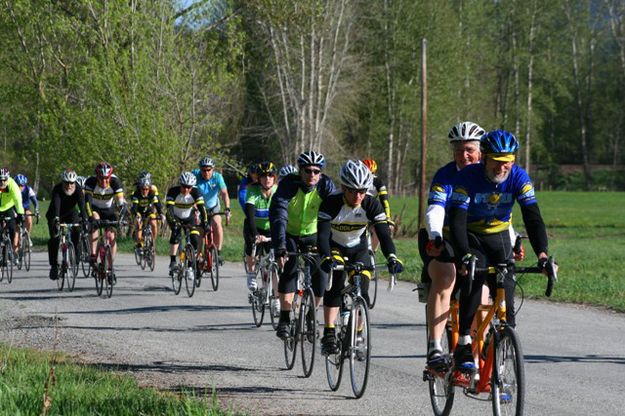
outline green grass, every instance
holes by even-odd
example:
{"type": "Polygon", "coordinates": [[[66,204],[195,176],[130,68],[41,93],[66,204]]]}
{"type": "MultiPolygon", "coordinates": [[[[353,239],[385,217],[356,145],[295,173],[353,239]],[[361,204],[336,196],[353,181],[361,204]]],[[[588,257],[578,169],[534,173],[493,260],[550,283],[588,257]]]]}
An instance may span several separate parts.
{"type": "Polygon", "coordinates": [[[92,366],[75,364],[66,356],[56,353],[11,348],[0,344],[0,414],[7,415],[133,415],[219,415],[234,414],[220,409],[214,395],[208,390],[198,397],[189,391],[178,394],[160,392],[151,388],[140,388],[131,376],[124,376],[92,366]],[[44,413],[44,392],[49,398],[49,406],[44,413]]]}
{"type": "MultiPolygon", "coordinates": [[[[625,278],[620,272],[620,260],[625,250],[625,215],[622,215],[625,205],[625,193],[607,192],[539,192],[537,196],[550,239],[550,253],[554,255],[560,266],[559,280],[552,296],[553,300],[600,305],[625,312],[625,278]]],[[[407,271],[401,275],[402,280],[418,281],[422,266],[416,243],[418,200],[414,197],[392,197],[391,202],[394,215],[400,215],[400,236],[395,241],[400,258],[404,261],[407,271]]],[[[222,254],[229,261],[241,261],[243,242],[242,234],[243,214],[236,206],[233,211],[233,223],[225,228],[226,240],[222,254]]],[[[545,281],[538,275],[528,275],[520,279],[526,294],[532,297],[541,297],[544,293],[545,281]]],[[[44,219],[34,230],[34,243],[44,245],[49,237],[44,219]]],[[[158,255],[168,255],[168,237],[158,239],[158,255]]],[[[516,205],[513,215],[515,227],[520,233],[524,231],[519,209],[516,205]]],[[[528,241],[525,245],[528,259],[524,264],[536,261],[528,241]]],[[[122,241],[120,245],[122,251],[131,252],[132,241],[122,241]]]]}

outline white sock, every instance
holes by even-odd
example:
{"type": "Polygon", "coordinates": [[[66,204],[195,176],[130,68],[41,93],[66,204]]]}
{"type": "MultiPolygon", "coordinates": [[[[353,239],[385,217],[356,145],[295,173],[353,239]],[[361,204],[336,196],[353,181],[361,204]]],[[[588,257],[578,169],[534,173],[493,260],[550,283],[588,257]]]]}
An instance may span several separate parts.
{"type": "Polygon", "coordinates": [[[442,339],[438,339],[434,340],[430,340],[429,343],[429,347],[428,352],[434,351],[435,350],[442,351],[441,340],[442,339]]]}
{"type": "Polygon", "coordinates": [[[470,335],[466,335],[464,336],[460,336],[458,341],[458,345],[466,345],[471,344],[472,340],[470,335]]]}

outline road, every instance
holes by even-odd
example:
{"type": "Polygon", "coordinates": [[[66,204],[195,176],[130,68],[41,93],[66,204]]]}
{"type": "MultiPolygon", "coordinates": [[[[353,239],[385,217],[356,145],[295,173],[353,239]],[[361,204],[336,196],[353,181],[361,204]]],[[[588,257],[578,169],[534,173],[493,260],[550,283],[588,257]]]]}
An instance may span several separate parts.
{"type": "MultiPolygon", "coordinates": [[[[47,276],[46,258],[43,253],[35,253],[30,273],[17,272],[12,284],[0,283],[0,342],[64,351],[84,361],[134,375],[142,385],[175,391],[194,391],[203,396],[215,388],[219,398],[225,406],[255,414],[432,415],[426,385],[422,380],[425,342],[424,314],[410,283],[400,282],[394,292],[380,291],[377,305],[372,312],[372,363],[368,388],[362,400],[352,400],[348,378],[336,393],[327,387],[323,362],[317,357],[312,378],[303,379],[300,361],[292,371],[285,371],[282,346],[268,324],[260,328],[254,328],[241,264],[227,264],[223,267],[221,284],[217,292],[210,291],[206,280],[192,299],[183,292],[177,296],[172,292],[166,270],[167,258],[159,257],[155,272],[141,272],[130,255],[120,255],[117,261],[118,283],[111,299],[97,298],[92,279],[78,279],[74,292],[59,292],[47,276]]],[[[527,383],[526,415],[622,415],[625,404],[625,385],[622,372],[625,368],[625,315],[588,307],[531,301],[525,301],[517,320],[525,355],[527,383]]],[[[490,404],[464,397],[458,389],[453,415],[490,414],[490,404]]]]}

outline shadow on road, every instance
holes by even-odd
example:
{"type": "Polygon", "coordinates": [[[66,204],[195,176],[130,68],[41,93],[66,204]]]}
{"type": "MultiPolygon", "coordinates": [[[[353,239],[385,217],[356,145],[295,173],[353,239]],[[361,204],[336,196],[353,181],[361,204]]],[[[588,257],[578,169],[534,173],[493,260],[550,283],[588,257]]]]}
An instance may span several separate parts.
{"type": "Polygon", "coordinates": [[[558,356],[536,355],[525,355],[524,358],[526,363],[567,363],[565,362],[574,363],[604,363],[625,365],[625,356],[603,356],[591,354],[590,355],[580,356],[558,356]]]}

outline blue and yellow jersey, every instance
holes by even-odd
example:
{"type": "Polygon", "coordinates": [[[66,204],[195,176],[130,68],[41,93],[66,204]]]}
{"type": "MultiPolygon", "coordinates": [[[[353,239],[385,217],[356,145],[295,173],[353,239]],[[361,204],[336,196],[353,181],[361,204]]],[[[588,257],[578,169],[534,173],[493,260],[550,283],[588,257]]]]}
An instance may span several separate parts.
{"type": "Polygon", "coordinates": [[[449,206],[448,202],[451,200],[454,181],[458,170],[454,161],[452,161],[438,170],[434,176],[431,184],[428,199],[428,205],[439,205],[448,210],[449,206]]]}
{"type": "Polygon", "coordinates": [[[515,200],[522,206],[536,204],[535,191],[528,174],[519,165],[513,165],[509,176],[502,184],[495,184],[486,177],[484,164],[475,164],[468,166],[457,173],[453,188],[453,192],[451,200],[451,206],[467,210],[467,230],[480,234],[490,234],[507,230],[511,224],[512,210],[515,200]]]}

